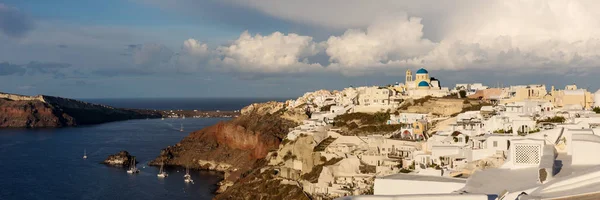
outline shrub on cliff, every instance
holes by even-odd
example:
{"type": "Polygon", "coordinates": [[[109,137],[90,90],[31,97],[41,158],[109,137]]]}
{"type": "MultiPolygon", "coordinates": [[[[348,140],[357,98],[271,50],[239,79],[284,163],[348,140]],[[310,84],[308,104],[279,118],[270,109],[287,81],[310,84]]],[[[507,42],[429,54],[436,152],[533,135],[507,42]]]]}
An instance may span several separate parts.
{"type": "Polygon", "coordinates": [[[327,105],[320,108],[320,111],[330,111],[332,105],[333,107],[333,105],[332,103],[331,105],[327,105]]]}
{"type": "Polygon", "coordinates": [[[311,172],[305,174],[301,176],[301,178],[308,181],[312,183],[316,183],[318,180],[319,176],[321,173],[324,166],[327,166],[335,164],[344,159],[342,158],[332,158],[332,159],[321,164],[314,166],[311,172]]]}
{"type": "Polygon", "coordinates": [[[341,123],[345,124],[349,122],[357,120],[361,122],[359,123],[363,125],[374,124],[383,124],[387,122],[387,121],[390,117],[390,113],[388,112],[378,112],[373,114],[358,112],[354,113],[349,113],[340,115],[336,117],[335,117],[334,121],[337,123],[341,123]]]}
{"type": "Polygon", "coordinates": [[[233,122],[234,123],[241,126],[250,131],[263,133],[267,134],[271,134],[282,140],[286,137],[289,129],[297,126],[297,124],[289,120],[282,118],[281,114],[277,113],[273,114],[259,114],[255,112],[250,113],[234,119],[233,122]]]}

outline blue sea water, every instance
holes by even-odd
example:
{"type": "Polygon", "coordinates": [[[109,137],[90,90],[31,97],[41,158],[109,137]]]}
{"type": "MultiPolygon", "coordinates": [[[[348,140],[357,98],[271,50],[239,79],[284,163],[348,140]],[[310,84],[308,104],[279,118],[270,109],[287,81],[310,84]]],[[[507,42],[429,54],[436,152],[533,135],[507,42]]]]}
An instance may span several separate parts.
{"type": "Polygon", "coordinates": [[[120,108],[152,109],[161,110],[202,110],[206,111],[219,110],[229,111],[238,110],[253,103],[258,103],[270,101],[284,101],[290,98],[126,98],[122,99],[80,99],[87,102],[102,104],[120,108]]]}
{"type": "Polygon", "coordinates": [[[0,129],[0,199],[7,200],[42,199],[46,200],[79,199],[110,199],[211,199],[221,175],[204,171],[193,171],[191,175],[196,184],[187,184],[183,182],[184,169],[167,168],[169,176],[163,179],[157,177],[158,168],[146,166],[148,162],[157,156],[162,148],[175,144],[194,130],[200,129],[226,119],[218,118],[207,118],[203,119],[167,119],[133,120],[109,123],[98,125],[56,129],[0,129]],[[107,156],[125,149],[138,158],[141,173],[134,175],[127,174],[125,169],[100,164],[107,156]],[[88,159],[81,159],[86,148],[88,159]],[[179,132],[180,124],[184,126],[185,132],[179,132]]]}

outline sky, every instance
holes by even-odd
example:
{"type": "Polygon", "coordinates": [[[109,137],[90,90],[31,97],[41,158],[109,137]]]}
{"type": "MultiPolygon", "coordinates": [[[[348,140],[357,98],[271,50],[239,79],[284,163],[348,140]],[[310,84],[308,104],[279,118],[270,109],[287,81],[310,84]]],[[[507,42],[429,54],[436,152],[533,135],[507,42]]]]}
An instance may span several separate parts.
{"type": "Polygon", "coordinates": [[[0,0],[0,91],[28,95],[42,94],[76,98],[247,97],[294,97],[320,89],[340,89],[351,86],[395,84],[403,81],[405,71],[425,68],[447,88],[459,83],[482,83],[490,85],[544,84],[561,88],[572,83],[595,92],[600,86],[600,13],[600,1],[588,0],[421,0],[381,0],[377,1],[351,0],[102,0],[0,0]]]}

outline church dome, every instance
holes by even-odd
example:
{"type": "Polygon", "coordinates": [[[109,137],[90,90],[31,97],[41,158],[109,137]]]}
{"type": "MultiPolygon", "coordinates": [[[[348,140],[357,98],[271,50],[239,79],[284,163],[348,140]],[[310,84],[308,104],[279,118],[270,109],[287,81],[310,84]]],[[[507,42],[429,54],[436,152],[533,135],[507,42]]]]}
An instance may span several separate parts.
{"type": "Polygon", "coordinates": [[[421,68],[415,73],[418,74],[428,74],[428,71],[426,69],[422,68],[421,68]]]}
{"type": "Polygon", "coordinates": [[[428,83],[425,81],[421,81],[420,83],[419,81],[418,87],[429,87],[429,83],[428,83]]]}

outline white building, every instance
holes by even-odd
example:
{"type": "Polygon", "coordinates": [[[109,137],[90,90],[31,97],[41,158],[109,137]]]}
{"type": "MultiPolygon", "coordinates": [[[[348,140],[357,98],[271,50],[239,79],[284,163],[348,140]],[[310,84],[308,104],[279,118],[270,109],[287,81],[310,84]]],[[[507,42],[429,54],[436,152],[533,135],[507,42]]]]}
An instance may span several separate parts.
{"type": "Polygon", "coordinates": [[[465,186],[467,180],[463,179],[452,178],[437,176],[432,176],[409,174],[397,174],[375,179],[374,190],[374,195],[399,195],[422,194],[447,194],[458,190],[465,186]]]}

